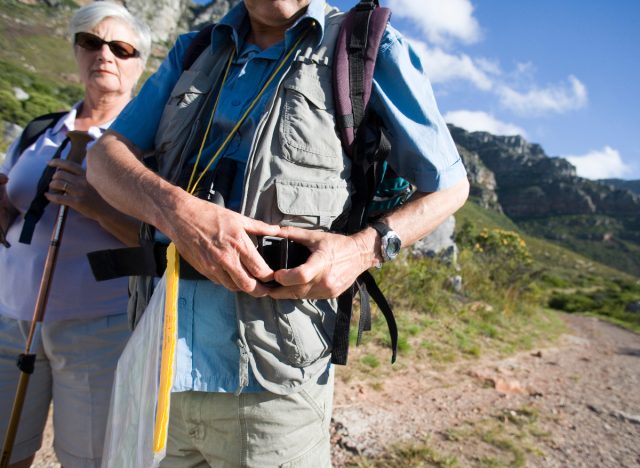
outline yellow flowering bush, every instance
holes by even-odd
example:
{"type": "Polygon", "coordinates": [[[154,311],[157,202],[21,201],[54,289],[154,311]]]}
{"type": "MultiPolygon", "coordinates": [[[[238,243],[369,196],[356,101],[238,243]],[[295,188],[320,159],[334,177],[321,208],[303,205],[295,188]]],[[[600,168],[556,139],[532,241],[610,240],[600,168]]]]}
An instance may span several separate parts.
{"type": "Polygon", "coordinates": [[[465,223],[457,234],[456,239],[462,253],[461,257],[466,263],[461,266],[467,275],[467,279],[473,281],[480,290],[484,284],[487,294],[492,290],[502,296],[506,294],[510,300],[516,300],[528,289],[538,272],[534,268],[533,260],[525,241],[517,232],[496,228],[484,228],[478,231],[472,223],[465,223]]]}

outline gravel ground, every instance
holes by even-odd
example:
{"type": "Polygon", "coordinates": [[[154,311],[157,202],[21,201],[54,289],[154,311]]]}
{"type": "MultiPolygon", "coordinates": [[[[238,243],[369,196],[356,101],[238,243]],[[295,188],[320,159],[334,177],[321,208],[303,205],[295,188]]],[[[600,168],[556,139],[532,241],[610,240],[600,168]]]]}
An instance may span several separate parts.
{"type": "MultiPolygon", "coordinates": [[[[495,445],[474,442],[473,434],[504,416],[504,420],[517,420],[521,414],[535,414],[535,447],[525,450],[524,465],[539,467],[628,467],[640,465],[640,336],[593,318],[565,316],[572,333],[562,337],[554,348],[535,350],[500,360],[479,360],[457,364],[445,372],[437,372],[427,364],[406,371],[387,380],[381,388],[372,389],[365,384],[337,384],[333,425],[334,467],[346,466],[357,456],[376,457],[386,452],[391,444],[428,440],[430,447],[454,456],[459,466],[475,466],[496,453],[495,445]],[[456,431],[466,437],[451,437],[456,431]]],[[[53,435],[48,425],[43,446],[37,455],[33,467],[44,468],[59,467],[51,446],[53,435]]]]}
{"type": "Polygon", "coordinates": [[[495,361],[482,360],[463,363],[445,372],[435,373],[427,368],[410,370],[385,382],[383,390],[374,391],[360,385],[337,388],[334,415],[334,466],[344,466],[357,454],[374,458],[387,450],[391,443],[426,441],[431,448],[454,457],[459,466],[479,466],[490,457],[505,464],[539,467],[640,467],[640,335],[592,318],[577,316],[564,316],[572,333],[562,337],[555,348],[535,350],[495,361]],[[496,456],[498,444],[490,430],[503,420],[507,423],[500,426],[518,428],[518,435],[505,443],[502,437],[502,450],[512,453],[518,450],[525,455],[521,460],[496,456]],[[525,448],[512,447],[514,440],[525,448]]]}

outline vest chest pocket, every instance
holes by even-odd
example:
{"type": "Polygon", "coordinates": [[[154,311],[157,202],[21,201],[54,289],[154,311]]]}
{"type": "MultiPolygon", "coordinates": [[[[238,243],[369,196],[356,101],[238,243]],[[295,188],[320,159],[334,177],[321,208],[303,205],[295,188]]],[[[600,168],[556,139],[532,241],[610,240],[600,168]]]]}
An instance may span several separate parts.
{"type": "Polygon", "coordinates": [[[294,226],[311,229],[323,228],[328,230],[335,218],[347,209],[350,203],[350,186],[345,180],[334,180],[327,182],[310,182],[299,180],[291,180],[281,179],[275,181],[277,211],[282,214],[282,219],[272,221],[278,224],[294,226]]]}
{"type": "Polygon", "coordinates": [[[165,151],[174,146],[176,142],[180,141],[193,125],[197,115],[205,100],[211,86],[211,79],[203,73],[193,70],[186,70],[182,74],[173,89],[165,106],[161,122],[157,134],[160,140],[156,142],[156,147],[161,148],[165,151]]]}
{"type": "Polygon", "coordinates": [[[343,156],[341,143],[336,132],[330,70],[327,65],[312,63],[297,63],[297,68],[292,75],[286,78],[283,84],[284,92],[282,113],[279,126],[279,131],[283,155],[285,159],[304,166],[332,169],[340,169],[343,164],[343,156]]]}

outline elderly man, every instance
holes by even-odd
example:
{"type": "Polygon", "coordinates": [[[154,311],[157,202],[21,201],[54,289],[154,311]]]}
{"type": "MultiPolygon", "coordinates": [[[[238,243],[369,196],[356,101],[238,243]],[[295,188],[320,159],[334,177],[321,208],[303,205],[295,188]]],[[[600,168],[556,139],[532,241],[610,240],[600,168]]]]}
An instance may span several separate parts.
{"type": "Polygon", "coordinates": [[[182,59],[195,34],[180,36],[164,63],[89,154],[88,179],[112,205],[156,228],[155,239],[170,238],[182,256],[205,280],[180,278],[177,369],[173,389],[166,466],[330,466],[329,429],[334,374],[329,359],[336,297],[351,285],[360,273],[391,258],[381,248],[381,238],[390,229],[404,247],[425,236],[465,202],[468,192],[466,174],[446,126],[439,113],[419,56],[391,26],[387,27],[378,53],[371,104],[390,134],[393,148],[388,161],[395,171],[415,184],[418,192],[400,208],[384,216],[379,224],[348,236],[329,232],[331,224],[351,202],[350,162],[336,133],[333,111],[330,62],[342,15],[319,0],[245,0],[229,12],[212,30],[211,44],[185,73],[182,59]],[[256,236],[281,236],[306,245],[312,254],[300,267],[273,271],[256,250],[256,236]],[[210,175],[223,170],[229,188],[224,208],[189,193],[207,193],[210,175]],[[151,172],[140,160],[151,153],[159,169],[151,172]],[[264,285],[275,279],[279,287],[264,285]]]}

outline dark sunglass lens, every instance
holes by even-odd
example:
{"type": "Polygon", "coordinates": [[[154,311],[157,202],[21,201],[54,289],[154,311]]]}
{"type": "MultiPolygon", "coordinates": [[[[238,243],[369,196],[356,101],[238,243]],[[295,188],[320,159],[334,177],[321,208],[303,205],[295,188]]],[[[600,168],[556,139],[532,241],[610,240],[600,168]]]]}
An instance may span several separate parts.
{"type": "Polygon", "coordinates": [[[137,52],[135,48],[131,45],[127,43],[119,41],[113,41],[108,43],[110,48],[114,55],[115,55],[119,58],[130,58],[136,56],[137,52]]]}
{"type": "Polygon", "coordinates": [[[94,35],[86,33],[77,33],[76,36],[76,44],[85,49],[94,51],[99,50],[104,42],[98,37],[94,35]]]}

